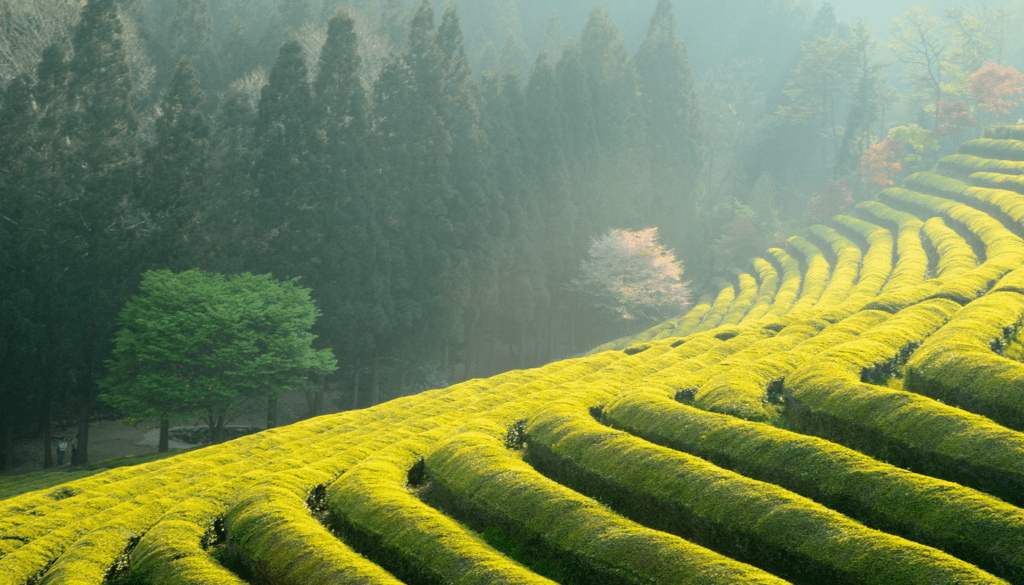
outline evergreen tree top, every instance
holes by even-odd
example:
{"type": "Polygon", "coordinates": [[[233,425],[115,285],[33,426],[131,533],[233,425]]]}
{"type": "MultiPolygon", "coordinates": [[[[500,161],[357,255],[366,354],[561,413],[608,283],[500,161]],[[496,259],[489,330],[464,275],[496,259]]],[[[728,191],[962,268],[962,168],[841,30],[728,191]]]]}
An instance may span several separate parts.
{"type": "Polygon", "coordinates": [[[644,46],[649,45],[656,45],[664,43],[669,44],[674,44],[677,40],[673,8],[671,0],[659,0],[654,13],[651,18],[646,37],[641,48],[642,51],[644,46]]]}
{"type": "Polygon", "coordinates": [[[204,139],[209,136],[209,128],[204,115],[199,109],[205,98],[190,61],[187,57],[182,57],[177,66],[168,87],[163,96],[161,103],[161,115],[155,123],[155,130],[158,140],[174,128],[184,129],[193,140],[204,139]]]}

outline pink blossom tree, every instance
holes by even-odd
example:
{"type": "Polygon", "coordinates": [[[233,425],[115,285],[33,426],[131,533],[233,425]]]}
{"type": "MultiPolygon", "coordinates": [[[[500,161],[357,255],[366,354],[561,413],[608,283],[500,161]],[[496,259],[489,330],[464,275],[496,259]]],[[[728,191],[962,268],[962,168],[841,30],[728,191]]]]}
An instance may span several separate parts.
{"type": "Polygon", "coordinates": [[[690,292],[688,284],[681,281],[683,270],[681,261],[676,260],[672,251],[657,243],[657,226],[642,230],[611,230],[593,242],[588,252],[588,258],[582,262],[579,277],[574,280],[574,286],[595,297],[598,305],[613,310],[626,320],[666,318],[677,314],[687,305],[690,292]]]}
{"type": "Polygon", "coordinates": [[[979,107],[990,112],[994,112],[999,116],[1009,113],[1011,107],[1018,105],[1021,101],[1021,96],[1024,91],[1024,75],[1011,66],[1003,66],[993,63],[987,63],[969,76],[968,92],[979,107]]]}

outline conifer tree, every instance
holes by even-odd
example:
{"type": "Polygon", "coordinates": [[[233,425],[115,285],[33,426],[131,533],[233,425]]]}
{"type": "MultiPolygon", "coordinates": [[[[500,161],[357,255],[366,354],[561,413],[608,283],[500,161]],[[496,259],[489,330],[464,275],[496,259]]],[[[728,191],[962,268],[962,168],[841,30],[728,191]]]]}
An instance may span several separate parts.
{"type": "Polygon", "coordinates": [[[149,247],[154,268],[189,269],[198,261],[194,244],[196,237],[189,237],[189,223],[196,221],[209,194],[210,168],[210,127],[200,107],[205,99],[188,58],[183,56],[160,103],[160,115],[154,126],[155,142],[144,152],[138,205],[149,215],[151,226],[149,247]]]}
{"type": "Polygon", "coordinates": [[[308,0],[281,0],[278,9],[279,17],[280,21],[288,32],[296,32],[311,18],[311,8],[308,0]]]}
{"type": "Polygon", "coordinates": [[[569,165],[578,167],[573,178],[585,178],[595,161],[597,154],[597,137],[591,86],[582,62],[582,56],[579,44],[573,41],[566,45],[556,67],[562,116],[564,141],[569,165]]]}
{"type": "Polygon", "coordinates": [[[175,14],[169,19],[167,35],[172,58],[179,62],[181,57],[189,57],[191,61],[205,54],[212,41],[212,21],[210,13],[208,0],[177,0],[175,14]]]}
{"type": "MultiPolygon", "coordinates": [[[[478,105],[478,90],[464,45],[460,21],[453,5],[445,10],[437,32],[437,43],[442,55],[442,98],[440,111],[444,126],[451,138],[452,148],[449,180],[453,190],[453,202],[448,213],[456,232],[456,246],[466,255],[472,278],[466,283],[471,289],[459,292],[473,300],[466,306],[465,332],[449,340],[455,343],[467,342],[474,338],[479,316],[496,308],[498,281],[494,256],[498,241],[505,237],[505,225],[498,212],[500,206],[485,156],[487,138],[480,126],[480,113],[478,105]]],[[[446,349],[443,367],[451,380],[449,353],[446,349]]]]}
{"type": "Polygon", "coordinates": [[[645,227],[640,214],[649,207],[649,163],[644,146],[643,114],[638,96],[638,82],[634,66],[625,47],[624,36],[607,11],[595,8],[590,13],[582,31],[579,44],[580,58],[590,86],[599,160],[595,181],[600,187],[596,193],[601,201],[595,205],[605,211],[607,220],[615,219],[614,225],[610,222],[606,227],[628,226],[645,227]]]}
{"type": "Polygon", "coordinates": [[[394,340],[407,345],[399,351],[403,357],[431,361],[428,356],[434,348],[424,343],[430,334],[448,338],[463,327],[461,301],[448,289],[455,280],[451,275],[465,260],[457,254],[456,231],[449,214],[453,193],[450,183],[449,158],[453,144],[441,115],[442,107],[443,57],[436,41],[433,9],[424,1],[413,16],[406,51],[400,58],[390,60],[384,67],[375,86],[374,128],[379,147],[383,193],[380,200],[392,222],[387,239],[394,243],[396,267],[392,280],[398,320],[412,327],[394,340]]]}
{"type": "Polygon", "coordinates": [[[315,191],[324,208],[324,242],[317,254],[321,261],[308,282],[324,314],[317,331],[318,341],[333,348],[347,367],[356,369],[388,335],[392,323],[387,242],[377,217],[379,188],[376,177],[370,170],[373,165],[369,142],[368,104],[359,77],[360,59],[354,21],[348,15],[337,15],[329,21],[326,41],[320,54],[318,74],[314,83],[317,133],[314,153],[319,167],[315,173],[315,191]]]}
{"type": "MultiPolygon", "coordinates": [[[[487,134],[502,210],[508,222],[507,235],[502,242],[499,258],[500,282],[498,309],[489,318],[494,337],[511,347],[520,345],[525,333],[536,319],[538,306],[546,306],[546,276],[542,259],[544,225],[532,181],[532,168],[528,154],[526,101],[520,76],[512,70],[499,78],[492,76],[485,77],[483,91],[484,98],[483,121],[487,134]]],[[[491,373],[493,365],[490,354],[478,358],[480,375],[491,373]]],[[[519,356],[525,358],[520,349],[519,356]]]]}
{"type": "Polygon", "coordinates": [[[685,45],[677,35],[671,0],[659,0],[651,20],[646,37],[634,58],[641,102],[644,111],[648,153],[651,163],[652,204],[647,218],[650,224],[659,227],[665,245],[683,256],[685,264],[693,271],[698,262],[694,261],[700,242],[688,240],[688,235],[697,233],[692,224],[696,217],[699,194],[698,174],[702,165],[701,142],[697,99],[685,45]]]}
{"type": "Polygon", "coordinates": [[[557,9],[552,11],[545,27],[544,36],[544,49],[548,52],[549,58],[558,61],[561,57],[561,53],[564,42],[563,35],[563,28],[561,16],[557,9]]]}
{"type": "Polygon", "coordinates": [[[405,0],[384,0],[381,14],[380,33],[383,38],[387,39],[395,52],[402,52],[405,48],[408,35],[411,17],[405,6],[405,0]]]}
{"type": "Polygon", "coordinates": [[[312,206],[310,187],[310,140],[312,131],[313,105],[303,47],[293,39],[282,46],[270,74],[268,83],[261,91],[255,130],[255,192],[252,210],[256,226],[255,249],[248,262],[254,272],[271,271],[277,278],[288,279],[308,272],[309,249],[322,235],[315,226],[319,210],[312,206]]]}
{"type": "Polygon", "coordinates": [[[235,80],[251,71],[259,63],[254,54],[254,49],[248,39],[245,23],[236,16],[232,21],[228,35],[222,40],[218,50],[221,72],[228,80],[235,80]]]}
{"type": "Polygon", "coordinates": [[[598,198],[600,187],[597,174],[598,166],[598,154],[596,124],[592,102],[593,94],[583,65],[579,43],[572,41],[566,44],[556,68],[556,72],[561,102],[560,107],[567,168],[569,175],[568,187],[574,207],[578,210],[576,231],[572,247],[574,251],[584,249],[591,237],[598,234],[609,220],[605,216],[606,208],[598,198]]]}
{"type": "MultiPolygon", "coordinates": [[[[545,287],[550,296],[546,308],[546,323],[551,327],[555,327],[556,319],[565,307],[567,300],[561,293],[577,263],[580,252],[575,246],[580,232],[578,210],[570,196],[569,177],[566,160],[563,107],[558,81],[545,51],[541,50],[531,72],[527,86],[527,142],[530,155],[530,172],[535,178],[533,195],[544,222],[542,234],[545,287]]],[[[520,356],[521,364],[526,357],[520,356]]]]}
{"type": "Polygon", "coordinates": [[[205,255],[201,266],[228,273],[241,272],[244,268],[244,259],[254,245],[254,221],[250,210],[254,189],[254,139],[260,90],[263,76],[256,75],[234,81],[224,95],[214,117],[215,130],[212,144],[213,166],[211,181],[211,200],[204,217],[204,223],[217,228],[204,230],[202,246],[205,255]]]}
{"type": "MultiPolygon", "coordinates": [[[[32,266],[35,236],[32,224],[29,160],[31,131],[34,120],[32,105],[32,86],[28,75],[20,75],[9,82],[3,92],[0,110],[0,192],[4,193],[0,201],[0,441],[0,470],[6,469],[13,453],[14,421],[22,417],[32,393],[30,389],[38,364],[35,353],[44,349],[34,342],[38,335],[32,292],[32,266]]],[[[49,467],[50,461],[47,456],[44,466],[49,467]]]]}
{"type": "Polygon", "coordinates": [[[529,49],[518,36],[510,32],[506,36],[505,40],[501,48],[498,52],[497,63],[498,72],[504,72],[510,69],[515,70],[518,74],[522,75],[526,73],[530,62],[530,53],[529,49]]]}
{"type": "MultiPolygon", "coordinates": [[[[270,272],[279,279],[286,280],[312,274],[320,260],[316,252],[324,237],[322,221],[323,202],[317,200],[313,191],[312,173],[314,164],[311,148],[315,119],[312,96],[303,46],[295,40],[288,40],[281,48],[269,76],[268,83],[261,91],[254,136],[256,150],[254,167],[253,220],[253,248],[247,251],[246,263],[255,273],[270,272]]],[[[268,425],[277,425],[277,398],[271,395],[268,399],[268,425]]]]}
{"type": "Polygon", "coordinates": [[[72,36],[74,56],[69,65],[67,118],[63,125],[66,130],[69,155],[61,180],[66,187],[49,227],[65,251],[66,272],[54,292],[64,314],[53,318],[74,323],[75,331],[68,334],[80,350],[76,392],[79,406],[78,463],[88,462],[88,434],[92,405],[96,392],[93,372],[99,367],[121,295],[137,276],[134,254],[128,248],[127,234],[138,219],[127,214],[138,166],[137,136],[139,123],[131,102],[132,78],[125,54],[124,35],[115,0],[88,0],[72,36]]]}

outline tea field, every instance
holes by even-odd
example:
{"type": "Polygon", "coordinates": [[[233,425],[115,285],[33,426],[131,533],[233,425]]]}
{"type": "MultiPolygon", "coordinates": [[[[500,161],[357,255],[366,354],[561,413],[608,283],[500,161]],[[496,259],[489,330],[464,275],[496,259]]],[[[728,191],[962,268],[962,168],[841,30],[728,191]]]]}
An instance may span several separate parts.
{"type": "Polygon", "coordinates": [[[921,173],[752,261],[748,270],[682,315],[638,336],[609,343],[581,357],[475,380],[361,410],[329,415],[139,465],[0,479],[0,584],[135,584],[547,584],[939,584],[1024,583],[1024,303],[1024,127],[995,127],[939,162],[935,172],[921,173]]]}

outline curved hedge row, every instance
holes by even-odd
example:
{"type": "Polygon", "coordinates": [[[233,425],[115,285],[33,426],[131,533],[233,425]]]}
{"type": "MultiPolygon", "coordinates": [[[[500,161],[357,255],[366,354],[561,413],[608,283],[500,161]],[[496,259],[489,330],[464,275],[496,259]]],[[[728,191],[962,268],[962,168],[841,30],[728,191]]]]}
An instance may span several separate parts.
{"type": "Polygon", "coordinates": [[[367,409],[331,415],[131,467],[0,480],[0,585],[142,583],[147,585],[344,582],[383,583],[608,583],[745,582],[855,583],[1024,582],[1024,401],[1020,399],[1024,369],[1024,196],[1020,195],[1024,128],[992,129],[937,166],[947,176],[922,172],[780,248],[772,248],[710,291],[687,312],[632,337],[609,342],[577,358],[425,392],[367,409]]]}
{"type": "Polygon", "coordinates": [[[482,430],[462,433],[443,441],[425,460],[427,472],[433,480],[458,497],[466,514],[486,518],[520,540],[538,539],[581,571],[592,574],[609,583],[785,583],[776,577],[732,560],[679,538],[646,528],[616,515],[600,504],[542,476],[502,446],[505,428],[480,424],[482,430]]]}
{"type": "Polygon", "coordinates": [[[603,421],[654,443],[688,453],[752,478],[779,485],[848,515],[864,523],[943,550],[974,563],[1002,577],[1017,582],[1024,578],[1024,511],[971,488],[907,471],[822,439],[685,406],[656,393],[638,392],[623,396],[603,409],[603,421]]]}
{"type": "Polygon", "coordinates": [[[750,479],[687,454],[667,449],[603,426],[588,417],[580,417],[573,407],[559,405],[539,411],[526,424],[529,459],[577,490],[607,502],[644,523],[671,532],[792,579],[863,584],[935,584],[1002,583],[999,579],[940,551],[866,527],[834,511],[773,484],[750,479]]]}
{"type": "Polygon", "coordinates": [[[980,138],[964,142],[960,148],[960,153],[985,158],[995,158],[1012,161],[1024,161],[1024,141],[1010,138],[980,138]]]}
{"type": "Polygon", "coordinates": [[[798,236],[791,236],[788,241],[789,245],[799,252],[803,258],[803,262],[806,267],[803,277],[803,284],[799,296],[789,311],[796,314],[810,310],[817,305],[829,281],[831,267],[819,248],[805,238],[798,236]]]}
{"type": "Polygon", "coordinates": [[[1024,429],[1024,364],[1001,356],[998,352],[1011,340],[1015,338],[1024,323],[1024,296],[1013,292],[997,291],[971,302],[962,309],[945,325],[926,340],[907,366],[904,389],[934,398],[984,416],[1019,431],[1024,429]]]}
{"type": "Polygon", "coordinates": [[[936,271],[938,278],[953,278],[977,267],[977,258],[969,244],[953,230],[946,226],[941,217],[934,217],[929,219],[924,223],[923,230],[931,245],[935,250],[938,256],[936,271]]]}
{"type": "Polygon", "coordinates": [[[785,389],[796,407],[789,411],[792,421],[799,428],[876,454],[883,458],[924,470],[928,473],[979,489],[1017,503],[1024,501],[1024,435],[1008,430],[987,419],[912,393],[863,382],[864,378],[881,380],[894,371],[914,347],[945,324],[960,307],[949,299],[931,299],[905,309],[885,323],[856,339],[833,348],[817,357],[814,362],[796,371],[785,380],[785,389]]]}

